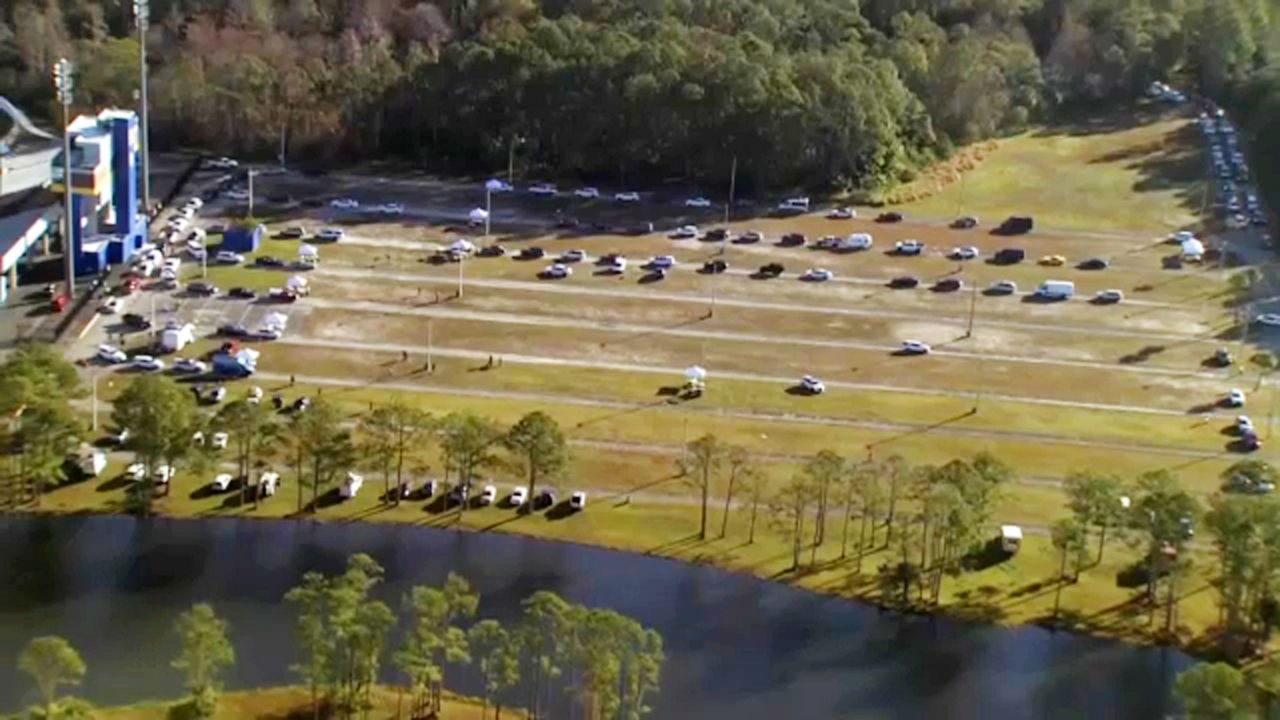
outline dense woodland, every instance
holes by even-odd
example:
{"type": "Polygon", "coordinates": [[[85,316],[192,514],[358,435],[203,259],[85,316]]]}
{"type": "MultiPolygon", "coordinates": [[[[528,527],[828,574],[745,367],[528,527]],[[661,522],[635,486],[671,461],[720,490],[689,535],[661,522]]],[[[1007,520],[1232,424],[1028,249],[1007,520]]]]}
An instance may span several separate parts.
{"type": "MultiPolygon", "coordinates": [[[[1135,97],[1151,80],[1165,79],[1243,108],[1245,125],[1256,128],[1280,116],[1279,18],[1273,0],[438,0],[151,0],[152,127],[157,146],[196,145],[215,151],[272,158],[284,150],[289,161],[395,154],[480,173],[507,167],[509,159],[528,171],[630,182],[673,177],[724,178],[736,156],[744,186],[815,185],[876,186],[910,177],[914,168],[962,143],[1011,132],[1077,104],[1135,97]]],[[[49,65],[64,53],[80,62],[78,103],[131,105],[138,57],[129,0],[12,0],[0,6],[0,92],[46,118],[53,112],[49,65]]]]}

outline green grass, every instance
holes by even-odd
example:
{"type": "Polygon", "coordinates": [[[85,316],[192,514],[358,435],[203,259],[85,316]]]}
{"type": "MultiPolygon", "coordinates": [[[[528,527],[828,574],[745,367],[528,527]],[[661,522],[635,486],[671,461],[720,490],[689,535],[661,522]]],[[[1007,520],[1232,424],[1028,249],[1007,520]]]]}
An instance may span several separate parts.
{"type": "MultiPolygon", "coordinates": [[[[311,717],[308,692],[304,687],[282,687],[223,693],[217,711],[210,720],[282,720],[287,717],[311,717]]],[[[170,710],[182,701],[140,703],[124,707],[96,709],[94,717],[100,720],[171,720],[170,710]]],[[[454,697],[446,694],[441,715],[454,720],[482,720],[481,708],[478,700],[454,697]]],[[[379,720],[400,717],[397,713],[397,692],[390,687],[378,687],[373,694],[375,708],[366,717],[379,720]]],[[[504,708],[504,713],[515,719],[524,717],[524,713],[518,710],[504,708]]]]}
{"type": "MultiPolygon", "coordinates": [[[[1038,227],[1077,230],[1151,232],[1196,224],[1201,201],[1203,170],[1198,136],[1191,121],[1177,118],[1150,119],[1142,110],[1126,109],[1116,115],[1093,122],[1041,128],[998,142],[998,147],[959,180],[925,198],[899,206],[909,215],[951,217],[971,213],[996,224],[1009,215],[1033,215],[1038,227]]],[[[932,188],[920,187],[917,192],[927,192],[932,188]]]]}

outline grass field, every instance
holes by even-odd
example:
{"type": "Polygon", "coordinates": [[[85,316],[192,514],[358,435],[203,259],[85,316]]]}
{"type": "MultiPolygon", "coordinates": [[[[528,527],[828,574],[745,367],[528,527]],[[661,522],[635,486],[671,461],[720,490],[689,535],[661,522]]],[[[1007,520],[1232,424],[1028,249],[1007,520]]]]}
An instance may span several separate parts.
{"type": "MultiPolygon", "coordinates": [[[[217,712],[210,720],[283,720],[296,717],[311,717],[309,693],[303,688],[284,687],[224,693],[220,700],[217,712]]],[[[171,720],[171,708],[179,703],[171,701],[140,703],[125,707],[97,709],[94,716],[100,720],[171,720]]],[[[441,715],[452,720],[481,720],[480,701],[446,695],[441,715]]],[[[403,716],[397,713],[398,694],[391,688],[379,687],[373,692],[374,708],[365,716],[371,720],[381,720],[403,716]]],[[[504,709],[503,713],[517,719],[525,716],[517,709],[504,709]]]]}
{"type": "Polygon", "coordinates": [[[938,190],[927,185],[897,191],[901,195],[932,193],[919,200],[898,205],[906,214],[950,218],[970,214],[995,223],[1011,215],[1032,215],[1040,227],[1076,230],[1138,232],[1175,229],[1197,224],[1202,201],[1204,167],[1194,124],[1182,117],[1168,116],[1155,120],[1146,108],[1129,108],[1114,116],[1040,128],[1001,141],[974,169],[962,174],[959,179],[938,190]]]}
{"type": "MultiPolygon", "coordinates": [[[[509,531],[708,563],[842,595],[880,599],[874,569],[889,558],[877,545],[860,570],[830,542],[818,549],[813,567],[791,570],[790,546],[763,524],[753,544],[745,543],[746,509],[736,507],[727,538],[699,540],[691,490],[672,471],[684,443],[706,432],[756,452],[772,489],[791,475],[803,457],[830,448],[851,459],[899,454],[917,466],[991,451],[1019,474],[994,510],[993,522],[1017,522],[1029,529],[1022,553],[944,582],[943,608],[969,617],[1010,623],[1043,621],[1057,589],[1055,560],[1043,529],[1067,511],[1059,479],[1077,469],[1104,469],[1128,479],[1151,469],[1172,469],[1201,498],[1217,491],[1221,471],[1240,457],[1227,430],[1237,412],[1249,412],[1261,426],[1272,413],[1273,381],[1248,364],[1220,370],[1205,363],[1215,349],[1228,345],[1242,360],[1250,354],[1233,317],[1227,271],[1212,264],[1183,268],[1169,262],[1168,230],[1195,224],[1202,173],[1195,135],[1185,120],[1139,113],[1038,131],[1001,141],[965,179],[904,208],[909,222],[893,225],[822,217],[739,219],[727,227],[765,232],[766,241],[749,245],[673,241],[660,234],[637,237],[530,232],[494,238],[512,250],[537,244],[548,259],[476,258],[464,263],[465,294],[454,299],[459,266],[426,262],[433,249],[453,234],[410,215],[390,222],[352,221],[344,241],[320,246],[322,266],[310,274],[313,296],[288,306],[175,296],[176,316],[192,320],[206,336],[220,323],[280,309],[292,315],[284,341],[264,344],[258,383],[269,393],[333,397],[354,417],[394,396],[437,414],[469,410],[507,425],[535,408],[553,415],[571,440],[572,461],[558,488],[591,490],[590,509],[555,521],[492,507],[459,515],[432,511],[421,501],[394,508],[377,504],[377,487],[354,501],[323,506],[318,519],[385,521],[489,531],[509,531]],[[539,282],[537,271],[568,249],[624,254],[635,263],[656,254],[674,254],[681,266],[659,283],[597,275],[587,260],[565,281],[539,282]],[[1127,294],[1121,305],[1095,306],[1080,298],[1052,305],[968,291],[999,279],[1014,279],[1024,291],[1047,279],[1073,279],[1081,295],[1116,287],[1127,294]],[[867,231],[875,236],[875,250],[848,254],[780,247],[773,241],[787,231],[819,236],[867,231]],[[976,245],[985,257],[1004,247],[1023,247],[1029,261],[1012,267],[947,259],[949,247],[976,245]],[[695,363],[709,369],[708,393],[690,402],[672,397],[684,368],[695,363]],[[1034,214],[1038,230],[1019,239],[994,236],[985,229],[1009,214],[1034,214]],[[805,373],[827,381],[827,394],[809,398],[787,390],[805,373]],[[1251,393],[1246,411],[1214,407],[1215,400],[1235,386],[1251,393]],[[904,238],[928,243],[925,255],[905,259],[883,251],[904,238]],[[907,338],[931,342],[936,352],[923,358],[892,354],[907,338]],[[961,212],[981,215],[984,225],[970,232],[948,229],[944,221],[961,212]],[[767,282],[746,277],[759,264],[784,262],[787,275],[767,282]],[[797,274],[816,265],[835,270],[835,281],[799,283],[797,274]],[[947,276],[964,279],[965,291],[939,294],[923,287],[947,276]],[[730,272],[712,276],[692,271],[712,256],[729,260],[730,272]],[[907,273],[922,279],[918,290],[888,290],[886,280],[907,273]],[[1075,263],[1096,256],[1111,261],[1106,271],[1077,270],[1075,263]],[[1063,268],[1035,264],[1041,254],[1067,257],[1063,268]],[[422,372],[429,335],[437,368],[422,372]]],[[[1080,628],[1131,639],[1152,637],[1137,591],[1118,578],[1139,553],[1116,541],[1102,565],[1063,589],[1063,605],[1080,628]]],[[[256,509],[201,490],[208,479],[182,475],[158,511],[179,516],[289,516],[296,508],[292,486],[256,509]]],[[[123,485],[110,479],[60,488],[41,501],[47,512],[108,511],[121,508],[123,485]]],[[[1208,556],[1197,559],[1180,612],[1180,638],[1188,641],[1216,623],[1208,556]]],[[[209,278],[221,286],[281,287],[287,272],[247,267],[209,267],[209,278]]],[[[298,242],[268,239],[258,253],[292,259],[298,242]]],[[[314,229],[335,220],[319,210],[280,222],[314,229]]],[[[506,488],[521,479],[501,467],[485,479],[506,488]]],[[[206,337],[183,354],[204,354],[218,343],[206,337]]],[[[112,382],[100,390],[108,401],[124,384],[112,382]]]]}

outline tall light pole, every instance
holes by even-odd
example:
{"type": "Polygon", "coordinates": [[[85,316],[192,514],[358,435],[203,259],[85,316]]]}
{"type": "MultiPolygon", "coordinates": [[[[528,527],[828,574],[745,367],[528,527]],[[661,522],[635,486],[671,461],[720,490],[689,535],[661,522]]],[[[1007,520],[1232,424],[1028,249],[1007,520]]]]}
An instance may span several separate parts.
{"type": "Polygon", "coordinates": [[[142,195],[144,211],[149,224],[151,216],[151,207],[149,167],[148,82],[146,39],[149,20],[149,0],[134,0],[133,5],[140,50],[140,136],[142,195]]]}
{"type": "Polygon", "coordinates": [[[69,132],[71,106],[73,99],[75,66],[68,59],[62,58],[55,63],[53,70],[54,80],[58,98],[63,107],[63,164],[64,210],[63,239],[65,282],[65,294],[68,300],[74,298],[75,288],[75,262],[72,238],[73,223],[72,208],[71,146],[69,132]]]}

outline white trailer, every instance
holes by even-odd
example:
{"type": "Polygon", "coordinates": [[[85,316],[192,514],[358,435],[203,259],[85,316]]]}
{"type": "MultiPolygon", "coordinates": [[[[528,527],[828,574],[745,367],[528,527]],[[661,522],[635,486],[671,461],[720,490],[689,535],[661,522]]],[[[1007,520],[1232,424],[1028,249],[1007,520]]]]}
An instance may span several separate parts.
{"type": "Polygon", "coordinates": [[[1054,280],[1047,280],[1040,285],[1035,292],[1036,296],[1044,299],[1061,300],[1069,299],[1074,295],[1075,289],[1074,282],[1070,281],[1054,280]]]}

